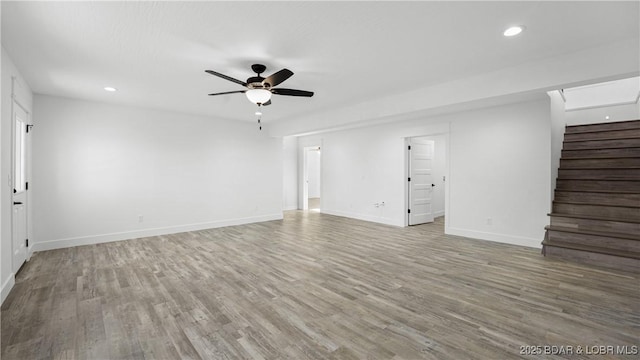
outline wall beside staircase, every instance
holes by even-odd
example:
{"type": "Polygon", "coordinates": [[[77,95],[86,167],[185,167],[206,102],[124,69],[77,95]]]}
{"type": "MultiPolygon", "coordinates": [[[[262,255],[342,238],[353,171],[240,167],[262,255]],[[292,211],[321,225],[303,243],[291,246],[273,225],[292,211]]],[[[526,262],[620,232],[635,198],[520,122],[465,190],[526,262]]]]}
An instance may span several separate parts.
{"type": "Polygon", "coordinates": [[[636,103],[592,108],[587,109],[573,110],[566,111],[566,125],[574,125],[589,124],[611,122],[616,122],[629,119],[640,119],[640,103],[636,101],[636,103]],[[609,119],[605,119],[608,115],[609,119]]]}

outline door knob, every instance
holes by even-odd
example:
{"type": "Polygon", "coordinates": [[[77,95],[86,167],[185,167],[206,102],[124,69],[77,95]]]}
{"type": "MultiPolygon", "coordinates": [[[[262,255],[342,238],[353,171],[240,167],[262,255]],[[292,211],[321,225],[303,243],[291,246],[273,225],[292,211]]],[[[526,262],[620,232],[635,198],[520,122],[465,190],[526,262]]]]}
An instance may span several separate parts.
{"type": "Polygon", "coordinates": [[[435,187],[435,184],[433,184],[430,186],[435,187]]]}
{"type": "Polygon", "coordinates": [[[13,205],[21,205],[24,203],[20,202],[13,202],[13,205]]]}

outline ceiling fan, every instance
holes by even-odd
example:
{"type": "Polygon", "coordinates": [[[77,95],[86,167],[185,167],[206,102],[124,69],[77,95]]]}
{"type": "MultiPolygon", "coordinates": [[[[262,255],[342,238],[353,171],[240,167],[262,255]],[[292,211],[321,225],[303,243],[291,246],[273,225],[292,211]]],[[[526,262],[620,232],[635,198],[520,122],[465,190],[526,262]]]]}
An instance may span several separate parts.
{"type": "Polygon", "coordinates": [[[204,70],[208,73],[238,84],[248,88],[245,90],[232,91],[208,94],[213,96],[237,93],[244,93],[251,102],[260,106],[266,106],[271,104],[271,94],[289,96],[312,97],[314,92],[293,89],[281,88],[273,88],[292,76],[293,72],[287,69],[283,69],[265,78],[259,75],[266,71],[266,66],[261,64],[254,64],[250,67],[258,76],[249,77],[245,82],[211,70],[204,70]]]}

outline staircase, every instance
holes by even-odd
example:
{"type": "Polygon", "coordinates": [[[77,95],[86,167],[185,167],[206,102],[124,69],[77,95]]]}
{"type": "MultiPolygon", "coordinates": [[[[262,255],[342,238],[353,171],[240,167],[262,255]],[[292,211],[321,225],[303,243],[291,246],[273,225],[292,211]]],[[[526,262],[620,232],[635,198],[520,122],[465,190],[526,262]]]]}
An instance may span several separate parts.
{"type": "Polygon", "coordinates": [[[626,271],[640,272],[640,120],[620,122],[570,126],[566,127],[562,153],[552,209],[550,225],[546,227],[546,234],[543,243],[543,255],[558,258],[626,271]]]}

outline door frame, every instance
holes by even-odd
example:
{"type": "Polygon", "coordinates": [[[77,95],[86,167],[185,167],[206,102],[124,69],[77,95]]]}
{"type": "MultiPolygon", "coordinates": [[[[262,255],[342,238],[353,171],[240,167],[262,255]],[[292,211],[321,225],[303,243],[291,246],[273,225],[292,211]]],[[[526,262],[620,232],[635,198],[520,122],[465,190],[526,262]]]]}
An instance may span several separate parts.
{"type": "MultiPolygon", "coordinates": [[[[11,188],[10,192],[11,204],[11,217],[10,221],[11,241],[11,267],[13,272],[16,266],[14,256],[15,252],[14,225],[15,223],[13,207],[14,197],[13,189],[15,189],[15,150],[16,143],[15,135],[16,133],[15,122],[16,111],[18,107],[26,114],[25,125],[27,130],[25,135],[24,154],[25,161],[24,170],[24,182],[29,184],[31,176],[31,151],[32,147],[30,134],[33,126],[32,121],[32,115],[30,109],[20,101],[16,87],[21,85],[16,77],[12,76],[11,129],[11,146],[10,177],[11,188]]],[[[26,239],[31,239],[31,228],[30,226],[31,220],[30,191],[26,187],[24,191],[25,223],[25,233],[26,239]]],[[[25,262],[29,261],[32,255],[33,243],[31,240],[26,248],[25,262]]]]}
{"type": "MultiPolygon", "coordinates": [[[[449,131],[438,131],[440,132],[429,133],[404,137],[404,171],[403,175],[404,181],[404,200],[405,204],[403,209],[404,213],[404,227],[409,227],[409,218],[408,209],[410,208],[409,197],[409,183],[407,180],[410,175],[410,169],[409,164],[410,160],[410,156],[408,148],[411,139],[414,138],[431,137],[443,135],[445,143],[445,179],[444,183],[445,191],[444,195],[445,227],[445,231],[449,228],[450,220],[450,213],[449,209],[450,199],[450,185],[451,180],[450,165],[450,138],[449,131]]],[[[437,155],[434,151],[434,160],[437,155]]]]}
{"type": "MultiPolygon", "coordinates": [[[[313,146],[307,146],[303,147],[303,158],[302,181],[302,210],[308,210],[308,196],[309,192],[308,181],[308,157],[309,151],[314,151],[322,148],[321,145],[315,145],[313,146]]],[[[320,191],[321,195],[320,200],[320,211],[322,208],[322,195],[323,191],[322,170],[322,156],[320,156],[320,172],[319,176],[320,180],[320,191]]]]}

